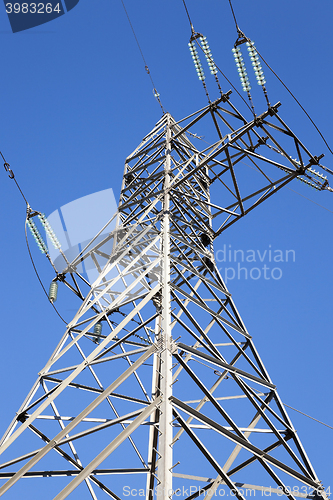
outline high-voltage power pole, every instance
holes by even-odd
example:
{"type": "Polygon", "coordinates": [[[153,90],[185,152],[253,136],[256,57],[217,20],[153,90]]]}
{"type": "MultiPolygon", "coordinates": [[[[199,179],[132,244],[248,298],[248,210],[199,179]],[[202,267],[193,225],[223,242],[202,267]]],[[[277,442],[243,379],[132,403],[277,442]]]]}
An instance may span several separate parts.
{"type": "Polygon", "coordinates": [[[213,242],[222,232],[296,178],[319,190],[330,189],[319,157],[312,155],[281,118],[278,103],[249,121],[232,105],[229,92],[199,111],[178,122],[167,112],[126,161],[118,212],[110,221],[110,233],[93,240],[55,279],[66,284],[83,301],[51,357],[40,371],[36,382],[1,440],[0,497],[24,482],[25,491],[32,487],[36,498],[61,500],[77,492],[81,498],[124,498],[137,495],[147,499],[194,498],[207,494],[231,494],[239,499],[246,498],[245,490],[268,492],[273,496],[328,498],[311,464],[276,389],[254,345],[252,332],[248,332],[215,263],[213,242]],[[86,289],[79,287],[81,262],[97,269],[99,278],[86,289]],[[203,129],[216,136],[210,146],[195,136],[203,129]],[[55,482],[51,490],[46,490],[48,481],[55,482]],[[251,169],[242,162],[250,162],[251,169]]]}

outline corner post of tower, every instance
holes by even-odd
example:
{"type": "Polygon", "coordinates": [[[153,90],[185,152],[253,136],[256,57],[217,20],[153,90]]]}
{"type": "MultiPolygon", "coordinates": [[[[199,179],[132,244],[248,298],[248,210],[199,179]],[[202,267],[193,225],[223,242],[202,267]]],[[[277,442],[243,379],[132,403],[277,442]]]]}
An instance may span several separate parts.
{"type": "Polygon", "coordinates": [[[171,139],[172,135],[171,124],[171,118],[169,114],[167,115],[166,132],[165,161],[164,166],[164,181],[163,212],[161,232],[162,246],[162,305],[161,338],[162,342],[161,363],[161,393],[163,397],[161,408],[159,447],[158,476],[158,487],[162,492],[163,498],[167,499],[172,497],[172,410],[170,398],[172,395],[172,372],[171,329],[171,302],[170,279],[170,195],[169,191],[170,181],[171,157],[171,139]]]}

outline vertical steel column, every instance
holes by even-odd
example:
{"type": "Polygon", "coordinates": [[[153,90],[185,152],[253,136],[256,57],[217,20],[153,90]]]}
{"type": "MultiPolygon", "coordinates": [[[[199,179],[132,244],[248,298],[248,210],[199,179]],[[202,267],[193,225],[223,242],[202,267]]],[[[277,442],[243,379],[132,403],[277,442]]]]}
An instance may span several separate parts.
{"type": "Polygon", "coordinates": [[[172,427],[171,423],[172,419],[172,411],[170,399],[172,392],[172,364],[171,341],[171,305],[170,282],[170,198],[168,190],[170,182],[171,152],[171,127],[170,114],[167,118],[166,137],[166,154],[165,165],[163,211],[162,236],[162,250],[163,254],[162,265],[162,323],[161,336],[163,348],[161,355],[161,391],[162,397],[160,425],[158,473],[158,478],[159,482],[158,487],[163,493],[163,498],[172,497],[172,427]]]}

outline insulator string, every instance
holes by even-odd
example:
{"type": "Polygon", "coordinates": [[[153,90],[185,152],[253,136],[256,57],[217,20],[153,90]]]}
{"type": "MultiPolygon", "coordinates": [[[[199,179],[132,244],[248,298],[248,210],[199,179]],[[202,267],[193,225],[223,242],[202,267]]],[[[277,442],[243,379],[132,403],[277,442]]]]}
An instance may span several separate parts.
{"type": "MultiPolygon", "coordinates": [[[[333,151],[319,128],[309,114],[298,100],[296,97],[284,82],[273,69],[262,55],[256,47],[256,51],[263,62],[279,81],[295,101],[302,110],[314,127],[320,136],[330,153],[333,155],[333,151]]],[[[229,2],[235,23],[237,32],[239,36],[243,36],[251,44],[251,40],[246,37],[241,31],[238,25],[235,14],[232,4],[231,0],[229,2]]],[[[267,92],[265,96],[268,102],[267,92]]],[[[265,92],[265,88],[264,91],[265,92]]]]}
{"type": "Polygon", "coordinates": [[[67,323],[63,317],[61,315],[53,303],[49,300],[49,295],[43,284],[36,267],[30,248],[28,239],[27,230],[27,226],[28,218],[26,218],[25,225],[25,235],[26,243],[30,259],[34,270],[38,280],[47,298],[49,303],[50,303],[61,320],[67,325],[67,323]]]}
{"type": "MultiPolygon", "coordinates": [[[[255,116],[255,113],[253,107],[252,110],[250,106],[238,90],[232,83],[224,73],[215,61],[214,62],[215,66],[218,71],[228,83],[241,99],[254,116],[255,116]]],[[[188,16],[189,22],[191,28],[191,32],[192,36],[195,33],[191,19],[189,15],[188,16]]],[[[196,43],[197,45],[203,53],[205,53],[202,46],[200,44],[196,38],[196,43]]],[[[185,0],[183,0],[183,3],[187,13],[188,15],[188,8],[187,8],[185,0]]],[[[222,91],[220,88],[220,92],[222,93],[222,91]]],[[[206,94],[207,94],[207,90],[205,89],[206,90],[206,94]]],[[[205,83],[204,86],[205,88],[205,83]]]]}
{"type": "Polygon", "coordinates": [[[288,92],[302,110],[315,128],[325,144],[330,153],[333,155],[333,151],[329,145],[323,134],[320,130],[319,128],[309,114],[301,104],[295,96],[288,87],[278,75],[267,62],[260,52],[256,49],[258,53],[258,54],[264,63],[268,68],[280,82],[283,86],[288,92]]]}

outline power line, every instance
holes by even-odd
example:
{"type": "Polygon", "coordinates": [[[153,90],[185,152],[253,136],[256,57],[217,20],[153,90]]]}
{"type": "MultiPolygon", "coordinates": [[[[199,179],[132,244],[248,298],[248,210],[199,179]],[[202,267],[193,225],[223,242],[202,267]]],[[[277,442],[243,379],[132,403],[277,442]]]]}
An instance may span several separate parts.
{"type": "Polygon", "coordinates": [[[122,5],[123,7],[133,34],[138,47],[145,66],[145,69],[151,81],[153,88],[154,95],[158,102],[164,115],[165,111],[160,99],[160,95],[157,91],[149,68],[148,66],[141,47],[136,34],[133,26],[126,8],[123,0],[121,0],[122,5]]]}
{"type": "Polygon", "coordinates": [[[298,195],[313,203],[322,208],[331,213],[333,213],[333,211],[322,205],[309,198],[298,192],[294,190],[287,186],[287,190],[288,189],[298,195]]]}
{"type": "Polygon", "coordinates": [[[284,406],[285,406],[313,420],[331,429],[333,429],[333,427],[319,420],[304,413],[299,410],[296,409],[284,403],[283,402],[284,406]]]}
{"type": "MultiPolygon", "coordinates": [[[[287,87],[278,76],[272,69],[256,48],[256,50],[263,61],[281,82],[286,88],[294,98],[313,124],[321,136],[329,150],[333,153],[329,147],[325,139],[320,131],[311,118],[295,97],[287,87]]],[[[214,61],[217,69],[236,92],[254,115],[256,115],[243,97],[214,61]]],[[[287,186],[288,189],[293,192],[322,208],[331,213],[333,213],[333,211],[309,198],[296,191],[292,189],[287,186]]],[[[232,12],[234,18],[235,24],[238,34],[242,34],[246,40],[248,38],[240,31],[232,4],[231,0],[229,2],[232,12]]],[[[185,8],[192,31],[195,32],[193,26],[185,0],[182,0],[185,8]]],[[[203,51],[201,46],[197,41],[197,46],[203,51]]],[[[250,168],[255,169],[249,165],[250,168]]]]}
{"type": "MultiPolygon", "coordinates": [[[[289,408],[317,422],[333,430],[333,427],[315,418],[310,416],[307,414],[288,405],[284,403],[283,404],[284,406],[289,408]]],[[[192,358],[192,361],[194,361],[205,366],[206,367],[212,370],[215,374],[219,376],[223,374],[219,372],[214,368],[205,363],[202,362],[194,358],[192,358]]],[[[231,377],[227,377],[225,378],[229,378],[231,377]]]]}

